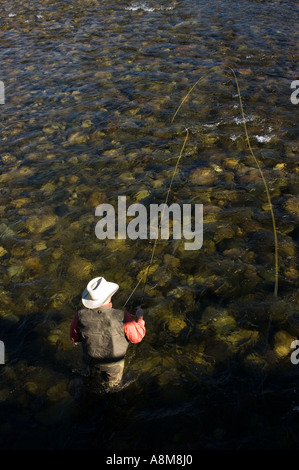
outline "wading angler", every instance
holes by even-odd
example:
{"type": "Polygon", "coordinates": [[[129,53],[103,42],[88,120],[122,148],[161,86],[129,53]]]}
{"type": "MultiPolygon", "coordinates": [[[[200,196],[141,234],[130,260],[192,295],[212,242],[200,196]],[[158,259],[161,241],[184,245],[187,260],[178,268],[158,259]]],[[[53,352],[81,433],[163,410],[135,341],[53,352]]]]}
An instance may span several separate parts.
{"type": "Polygon", "coordinates": [[[194,204],[194,216],[192,213],[192,204],[183,204],[181,209],[180,204],[174,203],[169,206],[166,204],[150,204],[149,211],[149,215],[146,207],[138,202],[127,207],[126,196],[119,196],[118,200],[117,215],[114,208],[111,204],[105,203],[98,205],[95,211],[95,215],[102,218],[97,223],[95,229],[95,233],[98,239],[116,239],[116,223],[117,225],[117,239],[124,239],[127,237],[133,240],[140,239],[158,239],[160,230],[161,239],[169,239],[170,233],[170,213],[172,217],[172,235],[173,239],[184,239],[189,241],[184,243],[185,250],[197,250],[201,248],[203,243],[203,204],[194,204]],[[127,217],[133,218],[127,224],[127,217]],[[148,214],[149,216],[149,228],[148,225],[148,214]],[[194,219],[193,225],[192,218],[194,219]]]}

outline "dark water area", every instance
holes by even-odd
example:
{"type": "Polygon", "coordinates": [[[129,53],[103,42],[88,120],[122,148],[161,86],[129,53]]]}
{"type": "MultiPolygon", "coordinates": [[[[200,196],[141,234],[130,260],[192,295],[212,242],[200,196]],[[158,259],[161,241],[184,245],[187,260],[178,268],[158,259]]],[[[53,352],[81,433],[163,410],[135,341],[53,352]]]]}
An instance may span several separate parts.
{"type": "MultiPolygon", "coordinates": [[[[0,105],[0,273],[0,339],[5,345],[5,364],[0,365],[0,450],[147,450],[298,449],[299,366],[291,361],[292,341],[299,339],[298,252],[299,229],[298,105],[291,103],[291,83],[298,79],[298,2],[294,1],[147,0],[143,1],[54,0],[0,2],[0,80],[5,84],[5,103],[0,105]],[[172,187],[169,203],[203,204],[203,244],[201,250],[185,250],[183,240],[159,240],[145,290],[144,307],[147,333],[141,344],[129,346],[123,383],[113,391],[106,394],[84,374],[80,345],[74,347],[69,338],[69,325],[81,303],[81,293],[91,278],[102,276],[121,285],[112,303],[120,309],[149,263],[153,247],[153,240],[99,240],[95,234],[95,207],[104,202],[116,206],[118,196],[127,196],[127,204],[138,203],[146,205],[164,202],[187,129],[190,133],[172,187]],[[237,74],[250,141],[268,186],[276,222],[278,246],[278,293],[275,297],[275,243],[270,208],[261,175],[246,142],[237,88],[230,66],[237,74]],[[172,117],[185,95],[199,81],[172,123],[172,117]]],[[[143,296],[142,283],[128,302],[127,309],[133,313],[143,296]]]]}

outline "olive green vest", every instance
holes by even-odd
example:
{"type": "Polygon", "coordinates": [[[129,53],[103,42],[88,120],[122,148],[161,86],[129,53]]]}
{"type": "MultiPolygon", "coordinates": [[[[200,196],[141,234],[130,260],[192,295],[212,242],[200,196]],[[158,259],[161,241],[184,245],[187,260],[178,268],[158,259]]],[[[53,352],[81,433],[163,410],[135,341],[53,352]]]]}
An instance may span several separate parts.
{"type": "Polygon", "coordinates": [[[129,344],[124,331],[124,312],[121,310],[117,310],[108,306],[103,306],[96,309],[83,309],[78,312],[78,326],[83,349],[83,354],[87,354],[91,358],[97,359],[101,362],[106,363],[115,362],[124,358],[129,344]]]}

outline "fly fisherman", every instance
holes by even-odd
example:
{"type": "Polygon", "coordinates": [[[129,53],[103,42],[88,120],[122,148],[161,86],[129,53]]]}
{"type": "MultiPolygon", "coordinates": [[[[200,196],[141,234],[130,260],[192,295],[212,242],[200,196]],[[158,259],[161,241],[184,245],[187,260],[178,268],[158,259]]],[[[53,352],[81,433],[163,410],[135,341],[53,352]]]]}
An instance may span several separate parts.
{"type": "Polygon", "coordinates": [[[145,335],[145,323],[143,319],[143,310],[139,306],[136,311],[136,322],[129,312],[112,308],[111,298],[119,288],[118,284],[106,281],[103,277],[96,277],[89,282],[82,295],[82,302],[85,308],[78,311],[73,319],[70,329],[70,338],[75,343],[82,342],[83,361],[88,365],[92,373],[100,374],[103,380],[111,386],[117,385],[121,381],[124,369],[124,361],[129,342],[133,343],[137,343],[141,342],[145,335]]]}

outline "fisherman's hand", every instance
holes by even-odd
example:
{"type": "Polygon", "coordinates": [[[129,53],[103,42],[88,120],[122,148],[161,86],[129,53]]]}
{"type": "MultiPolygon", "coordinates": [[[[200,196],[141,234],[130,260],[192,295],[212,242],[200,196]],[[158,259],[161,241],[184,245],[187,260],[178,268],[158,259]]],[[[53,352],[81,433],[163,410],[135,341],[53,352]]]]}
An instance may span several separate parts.
{"type": "Polygon", "coordinates": [[[143,310],[142,310],[141,306],[138,306],[136,311],[136,315],[137,319],[142,318],[144,314],[143,310]]]}

